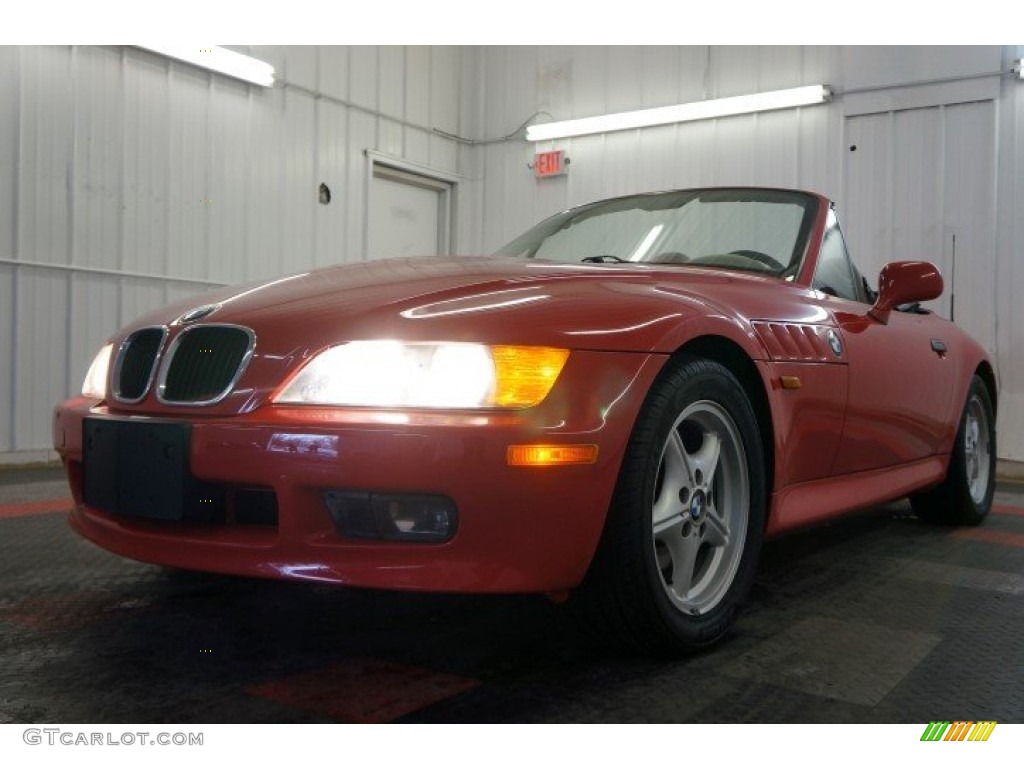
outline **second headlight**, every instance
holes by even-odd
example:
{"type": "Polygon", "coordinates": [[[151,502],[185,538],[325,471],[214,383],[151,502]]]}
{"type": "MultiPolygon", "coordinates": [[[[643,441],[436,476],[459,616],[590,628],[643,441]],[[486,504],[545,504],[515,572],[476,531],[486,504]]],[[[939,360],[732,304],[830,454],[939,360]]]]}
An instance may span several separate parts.
{"type": "Polygon", "coordinates": [[[103,346],[96,355],[89,367],[82,385],[82,396],[103,400],[107,396],[107,380],[113,348],[112,344],[108,343],[103,346]]]}
{"type": "Polygon", "coordinates": [[[274,398],[275,402],[349,406],[455,408],[526,408],[537,404],[545,398],[557,379],[569,355],[569,350],[546,347],[497,345],[493,346],[471,343],[406,343],[388,340],[350,342],[326,349],[314,357],[274,398]]]}

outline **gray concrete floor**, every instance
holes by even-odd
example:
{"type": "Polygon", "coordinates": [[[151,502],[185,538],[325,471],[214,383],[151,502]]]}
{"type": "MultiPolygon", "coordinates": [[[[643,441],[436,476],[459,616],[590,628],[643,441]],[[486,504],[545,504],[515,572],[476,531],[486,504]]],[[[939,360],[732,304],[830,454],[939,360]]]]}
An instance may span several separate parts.
{"type": "Polygon", "coordinates": [[[767,544],[750,605],[726,642],[703,654],[672,662],[617,655],[593,647],[563,610],[538,597],[465,597],[397,594],[186,573],[137,563],[104,552],[74,535],[66,525],[66,488],[59,470],[0,471],[0,723],[5,722],[548,722],[926,722],[937,720],[1024,720],[1024,485],[1001,484],[994,513],[980,529],[960,530],[925,525],[902,503],[870,510],[767,544]]]}

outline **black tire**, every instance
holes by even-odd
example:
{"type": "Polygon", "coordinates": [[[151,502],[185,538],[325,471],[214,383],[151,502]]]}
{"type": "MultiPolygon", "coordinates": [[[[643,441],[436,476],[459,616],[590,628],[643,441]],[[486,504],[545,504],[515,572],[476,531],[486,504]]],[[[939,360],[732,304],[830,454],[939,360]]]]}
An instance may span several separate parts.
{"type": "Polygon", "coordinates": [[[570,601],[586,616],[602,638],[640,652],[673,655],[705,647],[719,640],[731,628],[754,580],[763,536],[766,500],[765,465],[757,421],[747,395],[735,376],[719,362],[683,357],[668,364],[647,395],[629,441],[600,544],[584,583],[570,601]],[[676,482],[681,479],[678,510],[671,505],[676,482]],[[715,444],[721,450],[714,462],[700,458],[713,456],[715,444]],[[702,466],[710,467],[709,477],[702,477],[702,466]]]}
{"type": "Polygon", "coordinates": [[[990,393],[982,378],[974,375],[961,416],[946,476],[942,483],[931,490],[910,496],[912,507],[916,515],[927,522],[943,525],[979,525],[989,513],[995,488],[996,442],[994,411],[990,393]],[[980,445],[985,445],[984,456],[980,456],[980,445]],[[973,442],[974,450],[969,447],[973,442]]]}

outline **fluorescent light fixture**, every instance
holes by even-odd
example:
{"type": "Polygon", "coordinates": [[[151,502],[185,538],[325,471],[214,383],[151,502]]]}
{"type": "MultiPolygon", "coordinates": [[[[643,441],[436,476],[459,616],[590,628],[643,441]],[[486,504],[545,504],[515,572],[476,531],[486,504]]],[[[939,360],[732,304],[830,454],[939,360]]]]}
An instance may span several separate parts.
{"type": "Polygon", "coordinates": [[[140,45],[139,47],[210,70],[258,85],[268,87],[274,86],[275,68],[270,64],[220,46],[182,45],[140,45]]]}
{"type": "Polygon", "coordinates": [[[831,98],[831,90],[825,85],[808,86],[690,103],[565,121],[534,125],[527,127],[526,138],[530,141],[540,141],[566,137],[624,130],[644,127],[804,106],[828,102],[831,98]]]}
{"type": "Polygon", "coordinates": [[[1016,72],[1019,79],[1024,79],[1024,59],[1016,60],[1014,68],[1016,72]]]}

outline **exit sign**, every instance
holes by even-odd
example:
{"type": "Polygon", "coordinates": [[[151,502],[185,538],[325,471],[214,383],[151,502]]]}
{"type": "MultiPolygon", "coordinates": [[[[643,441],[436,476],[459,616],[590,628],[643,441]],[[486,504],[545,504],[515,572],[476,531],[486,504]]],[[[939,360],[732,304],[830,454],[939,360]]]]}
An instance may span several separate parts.
{"type": "Polygon", "coordinates": [[[542,178],[563,175],[567,173],[568,160],[565,156],[564,150],[542,152],[535,155],[533,167],[536,178],[542,178]]]}

